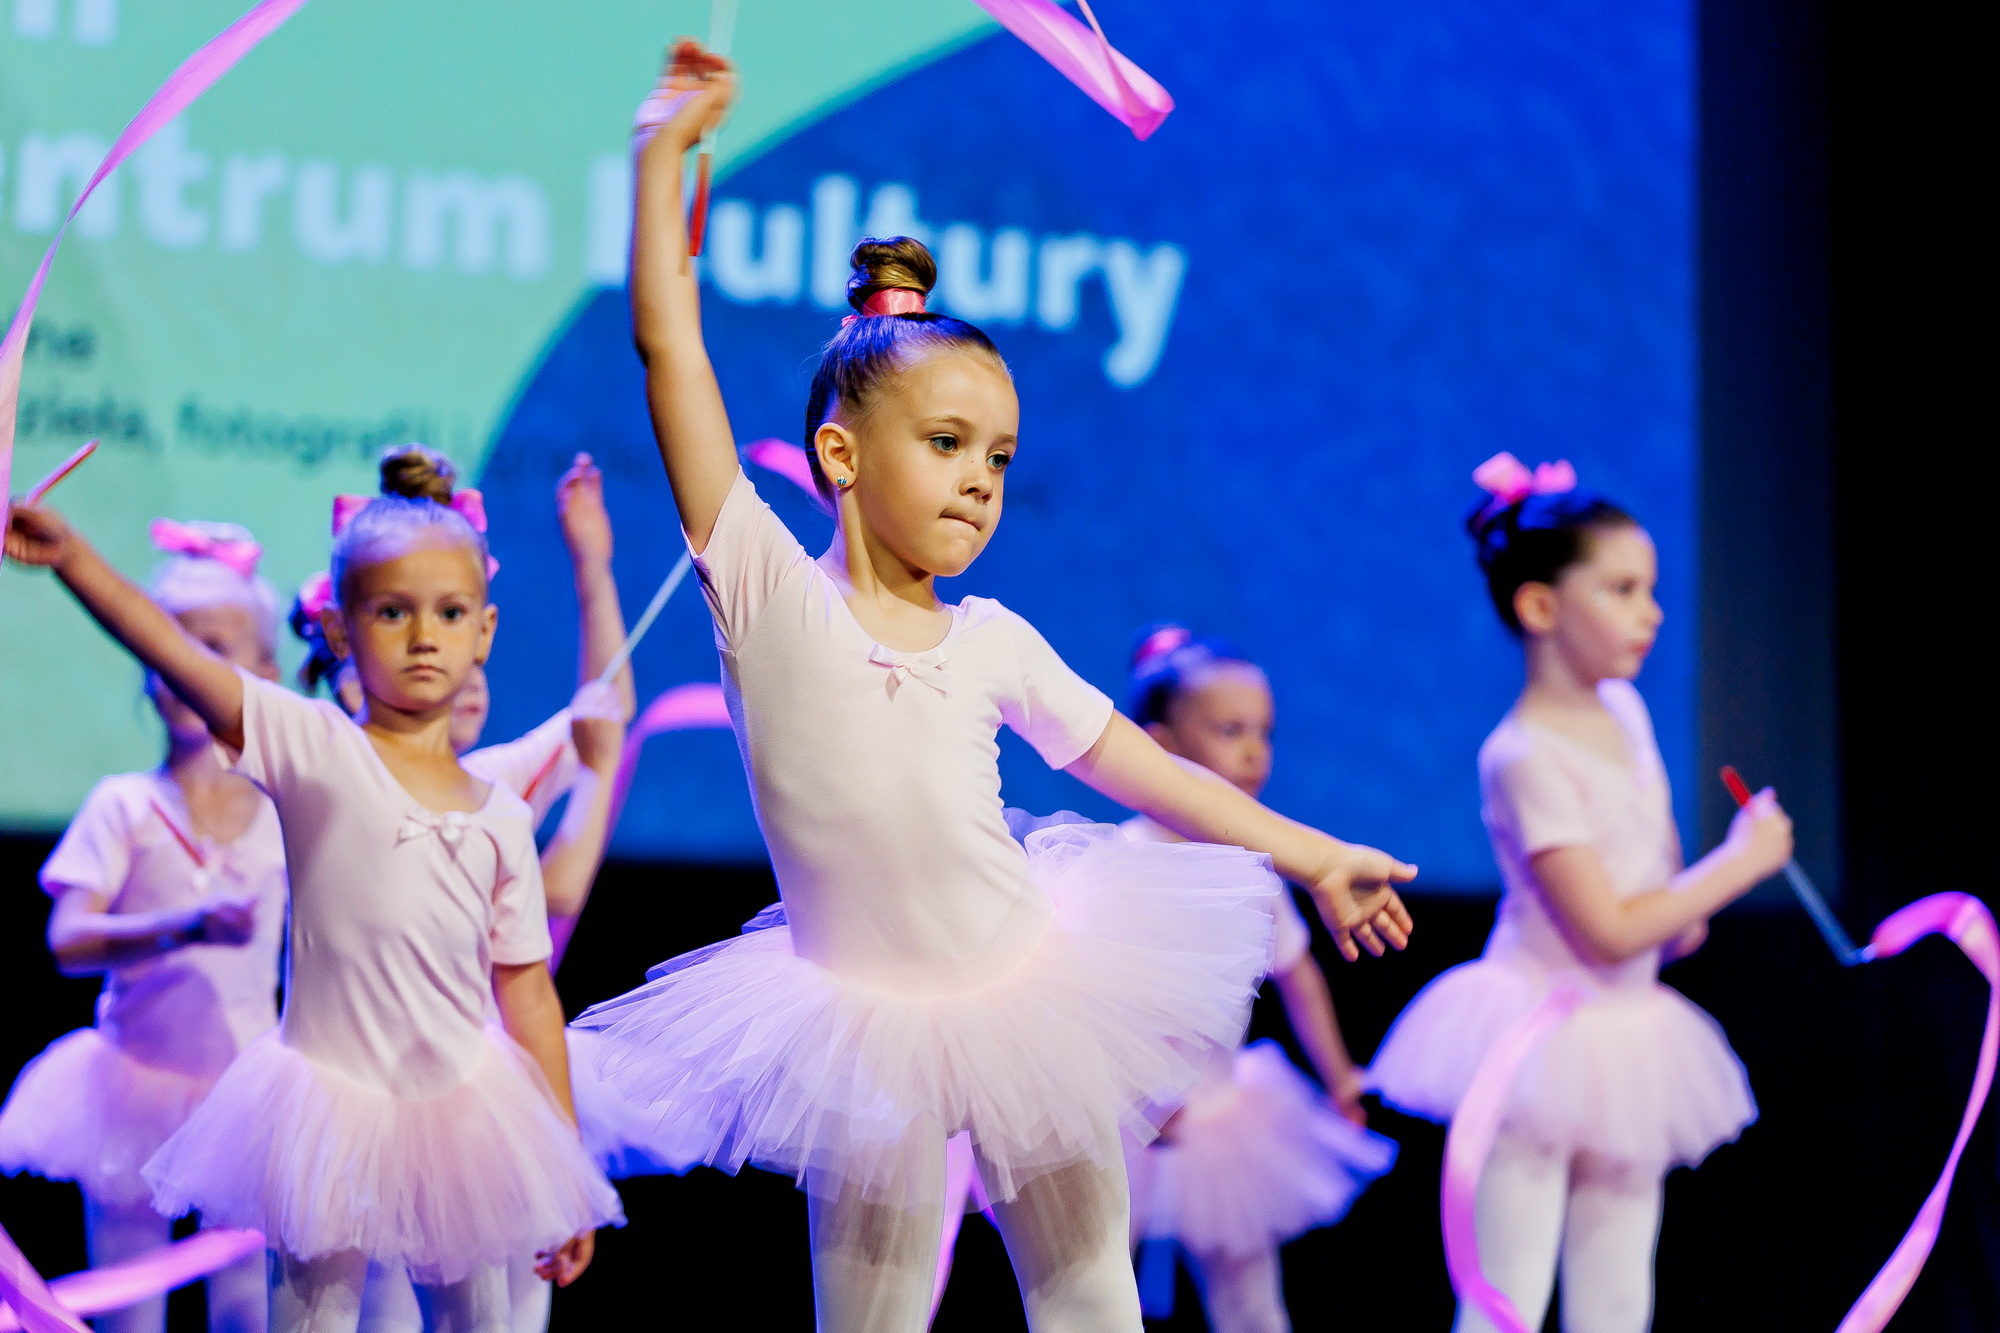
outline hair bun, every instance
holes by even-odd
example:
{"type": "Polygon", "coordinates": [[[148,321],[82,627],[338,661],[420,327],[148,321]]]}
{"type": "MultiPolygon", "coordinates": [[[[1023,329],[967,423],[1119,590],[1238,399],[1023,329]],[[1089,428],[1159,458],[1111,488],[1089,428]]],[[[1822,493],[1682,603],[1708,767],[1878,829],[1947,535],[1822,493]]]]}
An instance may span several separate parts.
{"type": "Polygon", "coordinates": [[[848,304],[859,312],[870,297],[883,290],[904,289],[928,295],[938,281],[936,263],[925,245],[914,238],[899,236],[887,239],[864,238],[853,249],[850,260],[853,271],[848,284],[848,304]]]}
{"type": "Polygon", "coordinates": [[[379,467],[381,494],[413,499],[427,499],[439,504],[450,504],[457,470],[443,454],[419,444],[411,443],[390,448],[382,457],[379,467]]]}

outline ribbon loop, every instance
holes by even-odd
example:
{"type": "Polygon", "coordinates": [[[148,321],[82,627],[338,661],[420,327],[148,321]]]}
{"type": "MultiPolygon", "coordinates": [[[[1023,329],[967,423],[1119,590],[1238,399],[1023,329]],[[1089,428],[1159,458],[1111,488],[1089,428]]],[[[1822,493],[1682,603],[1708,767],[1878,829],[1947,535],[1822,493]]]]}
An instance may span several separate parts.
{"type": "Polygon", "coordinates": [[[164,553],[217,560],[246,580],[255,578],[263,547],[254,540],[221,536],[191,524],[183,524],[167,518],[157,518],[149,525],[149,535],[154,547],[164,553]]]}
{"type": "Polygon", "coordinates": [[[460,811],[438,812],[427,811],[408,813],[398,831],[397,844],[416,838],[436,834],[447,847],[455,850],[462,841],[469,826],[469,815],[460,811]]]}
{"type": "Polygon", "coordinates": [[[895,697],[904,681],[915,680],[936,690],[940,695],[948,697],[950,693],[950,677],[944,660],[927,661],[898,654],[878,644],[870,651],[869,662],[888,668],[887,689],[891,698],[895,697]]]}

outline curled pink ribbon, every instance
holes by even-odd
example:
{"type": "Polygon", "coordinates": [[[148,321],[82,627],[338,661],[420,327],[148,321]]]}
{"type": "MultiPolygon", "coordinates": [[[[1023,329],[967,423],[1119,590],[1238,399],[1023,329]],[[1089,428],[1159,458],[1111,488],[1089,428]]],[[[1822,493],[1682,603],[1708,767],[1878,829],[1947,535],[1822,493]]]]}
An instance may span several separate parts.
{"type": "MultiPolygon", "coordinates": [[[[454,492],[447,506],[466,520],[475,531],[482,534],[487,532],[488,525],[482,492],[473,488],[462,488],[454,492]]],[[[338,494],[333,498],[332,513],[332,534],[338,536],[369,503],[377,497],[353,494],[338,494]]]]}
{"type": "Polygon", "coordinates": [[[1180,626],[1165,626],[1148,636],[1134,655],[1134,667],[1176,650],[1190,642],[1192,638],[1192,631],[1180,626]]]}
{"type": "Polygon", "coordinates": [[[844,317],[842,321],[843,329],[861,318],[922,313],[926,311],[925,296],[920,292],[903,288],[888,288],[876,292],[866,299],[858,312],[844,317]]]}
{"type": "Polygon", "coordinates": [[[157,518],[149,525],[149,536],[155,548],[165,553],[217,560],[246,580],[255,576],[264,549],[255,540],[223,538],[168,518],[157,518]]]}
{"type": "Polygon", "coordinates": [[[1088,28],[1050,0],[974,0],[983,8],[1142,140],[1150,136],[1174,108],[1174,100],[1156,80],[1110,45],[1087,0],[1077,0],[1088,23],[1088,28]]]}
{"type": "Polygon", "coordinates": [[[0,1310],[0,1333],[26,1328],[31,1333],[89,1333],[77,1318],[119,1310],[207,1276],[265,1249],[265,1238],[257,1231],[215,1228],[202,1230],[192,1237],[107,1267],[76,1272],[44,1284],[4,1231],[0,1228],[0,1302],[13,1308],[0,1310]]]}
{"type": "Polygon", "coordinates": [[[30,281],[0,347],[0,495],[8,494],[22,370],[29,328],[53,260],[72,221],[99,184],[132,153],[207,91],[214,83],[304,5],[307,0],[263,0],[181,63],[133,118],[80,191],[30,281]]]}
{"type": "Polygon", "coordinates": [[[627,732],[614,782],[608,823],[615,826],[634,776],[641,749],[647,740],[658,734],[693,729],[729,729],[732,725],[721,685],[711,682],[694,682],[672,687],[655,697],[636,717],[627,732]]]}
{"type": "Polygon", "coordinates": [[[786,441],[772,438],[755,441],[744,449],[745,455],[750,462],[789,481],[806,493],[823,512],[832,514],[832,506],[819,491],[813,479],[809,460],[805,450],[786,441]]]}
{"type": "MultiPolygon", "coordinates": [[[[1937,1240],[1955,1172],[1989,1094],[2000,1054],[2000,934],[1986,905],[1966,893],[1940,893],[1913,902],[1881,922],[1864,954],[1866,962],[1892,957],[1931,933],[1951,938],[1988,982],[1987,1015],[1973,1083],[1949,1157],[1901,1242],[1838,1326],[1837,1333],[1881,1333],[1907,1296],[1937,1240]]],[[[1480,1266],[1475,1219],[1477,1188],[1519,1069],[1586,997],[1573,986],[1559,987],[1502,1033],[1481,1062],[1450,1124],[1441,1191],[1441,1218],[1449,1276],[1460,1299],[1475,1304],[1502,1333],[1533,1333],[1507,1296],[1489,1283],[1480,1266]]]]}
{"type": "Polygon", "coordinates": [[[1567,460],[1540,463],[1532,472],[1510,453],[1502,451],[1479,466],[1472,475],[1474,482],[1494,497],[1488,510],[1504,508],[1532,495],[1562,494],[1576,489],[1577,473],[1567,460]]]}

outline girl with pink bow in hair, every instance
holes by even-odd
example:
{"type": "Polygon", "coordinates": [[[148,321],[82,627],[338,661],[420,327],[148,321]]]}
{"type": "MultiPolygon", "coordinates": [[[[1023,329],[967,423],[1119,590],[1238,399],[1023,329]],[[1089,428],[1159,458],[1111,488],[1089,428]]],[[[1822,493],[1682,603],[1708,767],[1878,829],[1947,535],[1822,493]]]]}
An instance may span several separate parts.
{"type": "Polygon", "coordinates": [[[364,696],[359,718],[276,686],[217,653],[121,576],[52,509],[11,505],[6,557],[52,570],[92,616],[192,708],[234,767],[275,803],[290,873],[291,909],[285,1007],[277,1029],[251,1041],[143,1172],[162,1212],[198,1208],[209,1221],[256,1228],[267,1236],[270,1326],[274,1333],[353,1333],[369,1264],[405,1266],[416,1283],[426,1329],[502,1333],[510,1324],[507,1265],[523,1254],[538,1254],[541,1275],[566,1284],[590,1263],[594,1228],[620,1219],[617,1196],[580,1144],[571,1107],[561,1008],[546,964],[552,948],[530,813],[520,796],[461,767],[450,736],[453,705],[496,633],[485,540],[461,512],[432,500],[382,494],[364,505],[335,540],[324,624],[335,651],[353,660],[364,696]]]}
{"type": "MultiPolygon", "coordinates": [[[[286,911],[286,862],[276,811],[257,786],[225,769],[201,717],[157,675],[148,672],[145,689],[166,731],[166,757],[156,769],[107,777],[95,785],[40,873],[41,886],[55,899],[47,936],[63,973],[104,975],[96,1024],[59,1038],[21,1072],[0,1114],[0,1168],[76,1182],[84,1193],[89,1260],[98,1268],[156,1249],[171,1240],[171,1219],[156,1212],[140,1167],[184,1124],[237,1053],[275,1024],[279,958],[286,911]]],[[[154,545],[168,556],[149,587],[152,601],[209,653],[261,680],[276,679],[277,593],[256,571],[262,548],[236,525],[160,519],[150,529],[154,545]]],[[[209,1326],[217,1333],[256,1333],[266,1327],[263,1261],[255,1256],[208,1279],[209,1326]]],[[[96,1319],[107,1333],[159,1333],[165,1327],[166,1298],[156,1297],[96,1319]]]]}
{"type": "Polygon", "coordinates": [[[1415,869],[1279,817],[1224,780],[1177,762],[1069,667],[1025,619],[986,597],[941,603],[934,580],[964,573],[992,536],[1022,432],[1014,384],[996,346],[975,326],[922,308],[937,271],[925,247],[907,238],[859,244],[848,295],[858,317],[833,333],[809,390],[804,431],[816,485],[836,511],[833,545],[815,560],[762,502],[742,468],[704,342],[680,188],[684,153],[723,116],[735,83],[729,62],[685,42],[637,122],[631,301],[655,430],[715,628],[725,692],[784,902],[742,935],[655,967],[648,984],[579,1018],[604,1034],[606,1079],[652,1116],[667,1153],[733,1170],[747,1162],[791,1174],[807,1192],[817,1326],[826,1333],[917,1333],[928,1321],[946,1197],[946,1140],[966,1132],[1036,1332],[1140,1329],[1141,1315],[1129,1256],[1125,1143],[1148,1138],[1214,1049],[1234,1047],[1269,959],[1276,869],[1310,887],[1345,952],[1402,947],[1411,925],[1394,888],[1415,869]],[[997,729],[1006,724],[1046,760],[1194,842],[1136,843],[1108,825],[1058,823],[1013,840],[1001,805],[997,729]]]}
{"type": "MultiPolygon", "coordinates": [[[[1371,1068],[1383,1101],[1416,1116],[1449,1121],[1493,1041],[1561,983],[1577,985],[1588,997],[1521,1073],[1478,1190],[1475,1227],[1485,1273],[1532,1327],[1541,1327],[1559,1271],[1564,1333],[1643,1333],[1652,1319],[1652,1274],[1665,1174],[1731,1140],[1756,1117],[1745,1073],[1714,1020],[1657,979],[1660,967],[1700,946],[1710,916],[1783,867],[1791,852],[1790,822],[1767,790],[1738,813],[1722,845],[1684,867],[1667,782],[1645,703],[1633,685],[1661,627],[1653,542],[1633,517],[1601,496],[1578,490],[1567,462],[1529,469],[1502,453],[1473,474],[1486,495],[1467,520],[1495,611],[1523,646],[1527,680],[1516,704],[1479,750],[1482,812],[1505,888],[1483,957],[1443,973],[1396,1020],[1371,1068]]],[[[1493,1325],[1470,1303],[1460,1305],[1457,1333],[1482,1333],[1493,1325]]]]}

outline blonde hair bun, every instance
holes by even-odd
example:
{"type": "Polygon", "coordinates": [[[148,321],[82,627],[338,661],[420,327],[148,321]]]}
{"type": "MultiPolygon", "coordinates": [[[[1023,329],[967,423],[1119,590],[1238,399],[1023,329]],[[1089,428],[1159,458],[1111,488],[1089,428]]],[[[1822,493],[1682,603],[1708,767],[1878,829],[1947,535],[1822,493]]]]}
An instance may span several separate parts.
{"type": "Polygon", "coordinates": [[[926,246],[914,238],[900,236],[886,239],[863,238],[853,249],[850,260],[852,271],[848,284],[848,304],[859,312],[868,299],[879,292],[892,289],[911,290],[927,296],[938,281],[936,263],[926,246]]]}

